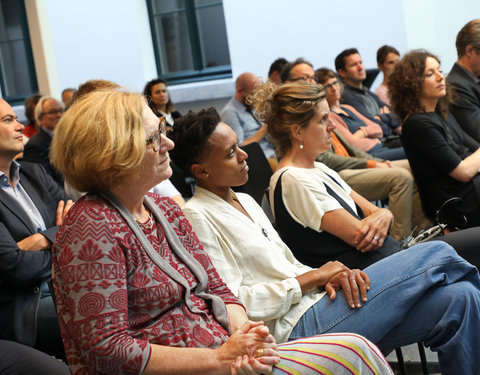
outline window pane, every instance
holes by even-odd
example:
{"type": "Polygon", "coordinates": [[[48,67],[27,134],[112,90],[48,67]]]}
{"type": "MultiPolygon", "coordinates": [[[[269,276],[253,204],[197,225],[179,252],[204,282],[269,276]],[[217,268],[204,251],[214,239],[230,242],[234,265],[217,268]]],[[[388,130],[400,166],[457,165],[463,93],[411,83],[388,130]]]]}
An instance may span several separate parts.
{"type": "Polygon", "coordinates": [[[222,1],[218,0],[148,0],[151,26],[154,42],[159,75],[169,80],[170,83],[175,82],[179,83],[227,77],[231,76],[230,61],[222,1]]]}
{"type": "Polygon", "coordinates": [[[195,0],[195,6],[199,6],[214,5],[221,5],[222,3],[222,1],[214,0],[195,0]]]}
{"type": "Polygon", "coordinates": [[[185,7],[184,0],[154,0],[152,3],[153,10],[154,14],[170,12],[180,10],[184,10],[185,7]]]}
{"type": "Polygon", "coordinates": [[[199,31],[199,36],[201,45],[202,57],[204,68],[225,65],[229,65],[230,63],[228,44],[223,9],[223,5],[219,5],[197,9],[197,19],[199,31]]]}
{"type": "Polygon", "coordinates": [[[160,52],[161,69],[163,74],[180,71],[193,69],[193,61],[191,53],[191,46],[185,12],[177,12],[163,16],[156,16],[155,19],[157,38],[160,44],[159,48],[160,52]]]}
{"type": "Polygon", "coordinates": [[[25,97],[36,91],[36,79],[32,59],[30,46],[28,36],[28,29],[23,1],[9,0],[0,0],[0,84],[3,97],[11,103],[22,102],[25,97]]]}
{"type": "Polygon", "coordinates": [[[3,96],[8,97],[20,96],[32,93],[31,81],[32,83],[32,78],[29,71],[23,40],[14,42],[0,44],[0,63],[2,74],[2,92],[3,96]]]}
{"type": "Polygon", "coordinates": [[[16,39],[22,38],[23,36],[22,32],[20,15],[21,15],[19,7],[20,5],[18,1],[12,0],[0,0],[1,5],[0,12],[0,41],[16,39]]]}

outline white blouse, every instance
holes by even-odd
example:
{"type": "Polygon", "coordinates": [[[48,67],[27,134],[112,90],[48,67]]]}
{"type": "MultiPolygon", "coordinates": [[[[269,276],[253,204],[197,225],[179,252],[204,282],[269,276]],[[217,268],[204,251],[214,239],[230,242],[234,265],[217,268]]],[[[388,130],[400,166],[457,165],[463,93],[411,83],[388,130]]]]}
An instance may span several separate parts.
{"type": "Polygon", "coordinates": [[[319,231],[323,215],[327,212],[343,208],[335,198],[328,194],[327,190],[324,184],[328,185],[331,189],[351,207],[354,212],[357,212],[356,206],[354,200],[350,197],[351,189],[336,172],[319,162],[315,162],[315,168],[302,168],[290,166],[281,169],[275,172],[271,178],[269,191],[272,210],[275,216],[274,207],[274,193],[279,177],[283,173],[281,181],[282,185],[282,194],[283,202],[287,210],[293,219],[304,226],[319,231]]]}
{"type": "Polygon", "coordinates": [[[290,250],[283,242],[258,204],[248,194],[236,193],[237,198],[252,220],[216,195],[205,189],[197,187],[194,197],[189,200],[183,210],[221,277],[246,308],[249,318],[253,320],[263,320],[278,342],[286,342],[293,328],[300,318],[310,307],[324,296],[326,292],[311,291],[302,296],[300,285],[295,277],[312,269],[297,261],[290,250]]]}

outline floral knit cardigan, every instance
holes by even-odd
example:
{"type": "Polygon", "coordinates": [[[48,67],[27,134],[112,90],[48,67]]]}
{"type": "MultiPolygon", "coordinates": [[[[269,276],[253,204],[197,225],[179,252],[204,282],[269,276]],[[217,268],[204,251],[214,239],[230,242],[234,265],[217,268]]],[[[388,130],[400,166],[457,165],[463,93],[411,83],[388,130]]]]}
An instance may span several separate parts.
{"type": "Polygon", "coordinates": [[[155,250],[172,269],[165,273],[150,257],[139,239],[120,212],[108,201],[95,195],[87,195],[78,201],[68,213],[59,231],[52,250],[53,266],[53,282],[56,295],[60,327],[71,372],[75,374],[138,374],[142,372],[150,356],[150,343],[186,347],[218,347],[228,338],[227,328],[215,318],[211,300],[202,297],[205,293],[196,293],[199,288],[199,274],[205,275],[205,292],[219,297],[226,303],[240,303],[220,278],[180,209],[172,200],[151,194],[152,212],[157,212],[156,224],[151,230],[144,233],[155,250]],[[170,224],[184,248],[177,254],[168,241],[161,225],[157,224],[160,215],[167,219],[164,223],[170,224]],[[185,250],[202,271],[193,271],[179,258],[185,250]]]}

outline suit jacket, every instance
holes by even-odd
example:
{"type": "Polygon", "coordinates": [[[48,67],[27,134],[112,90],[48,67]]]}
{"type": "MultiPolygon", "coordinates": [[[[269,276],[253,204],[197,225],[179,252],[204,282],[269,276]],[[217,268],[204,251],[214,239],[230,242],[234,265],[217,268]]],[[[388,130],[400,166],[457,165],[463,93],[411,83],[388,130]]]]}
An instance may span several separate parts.
{"type": "Polygon", "coordinates": [[[41,128],[26,144],[24,149],[23,160],[29,162],[38,163],[42,165],[50,176],[62,187],[64,186],[64,180],[62,175],[56,170],[51,166],[49,156],[49,149],[51,144],[52,138],[43,128],[41,128]]]}
{"type": "MultiPolygon", "coordinates": [[[[21,251],[15,243],[37,232],[24,210],[6,193],[0,189],[0,336],[31,346],[35,344],[36,338],[36,313],[40,296],[40,289],[42,284],[51,277],[51,255],[49,250],[37,251],[21,251]]],[[[20,183],[32,200],[39,211],[45,223],[47,229],[42,232],[52,243],[55,239],[57,230],[56,221],[56,208],[59,200],[69,199],[64,192],[39,164],[22,162],[20,170],[20,183]]]]}
{"type": "Polygon", "coordinates": [[[456,97],[451,106],[451,112],[463,130],[477,141],[480,142],[480,85],[461,66],[455,63],[447,78],[447,82],[455,88],[456,97]]]}

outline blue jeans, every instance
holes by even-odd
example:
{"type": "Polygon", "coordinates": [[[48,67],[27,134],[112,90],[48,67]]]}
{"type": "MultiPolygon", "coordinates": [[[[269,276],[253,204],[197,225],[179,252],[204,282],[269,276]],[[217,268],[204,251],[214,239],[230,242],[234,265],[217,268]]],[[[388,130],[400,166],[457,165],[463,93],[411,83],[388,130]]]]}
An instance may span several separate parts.
{"type": "Polygon", "coordinates": [[[458,255],[449,245],[439,241],[434,241],[418,245],[385,258],[365,269],[371,280],[371,286],[368,292],[368,301],[359,309],[352,309],[348,305],[341,291],[333,302],[328,297],[324,297],[304,314],[292,331],[290,340],[302,337],[331,332],[353,332],[364,336],[376,344],[384,353],[388,353],[395,348],[421,341],[438,353],[442,374],[480,374],[480,367],[478,357],[480,350],[480,280],[477,269],[458,255]]]}
{"type": "Polygon", "coordinates": [[[378,144],[371,148],[368,152],[368,153],[375,157],[384,159],[389,160],[398,160],[405,159],[407,158],[404,150],[403,147],[393,148],[389,148],[385,146],[382,144],[378,144]]]}

